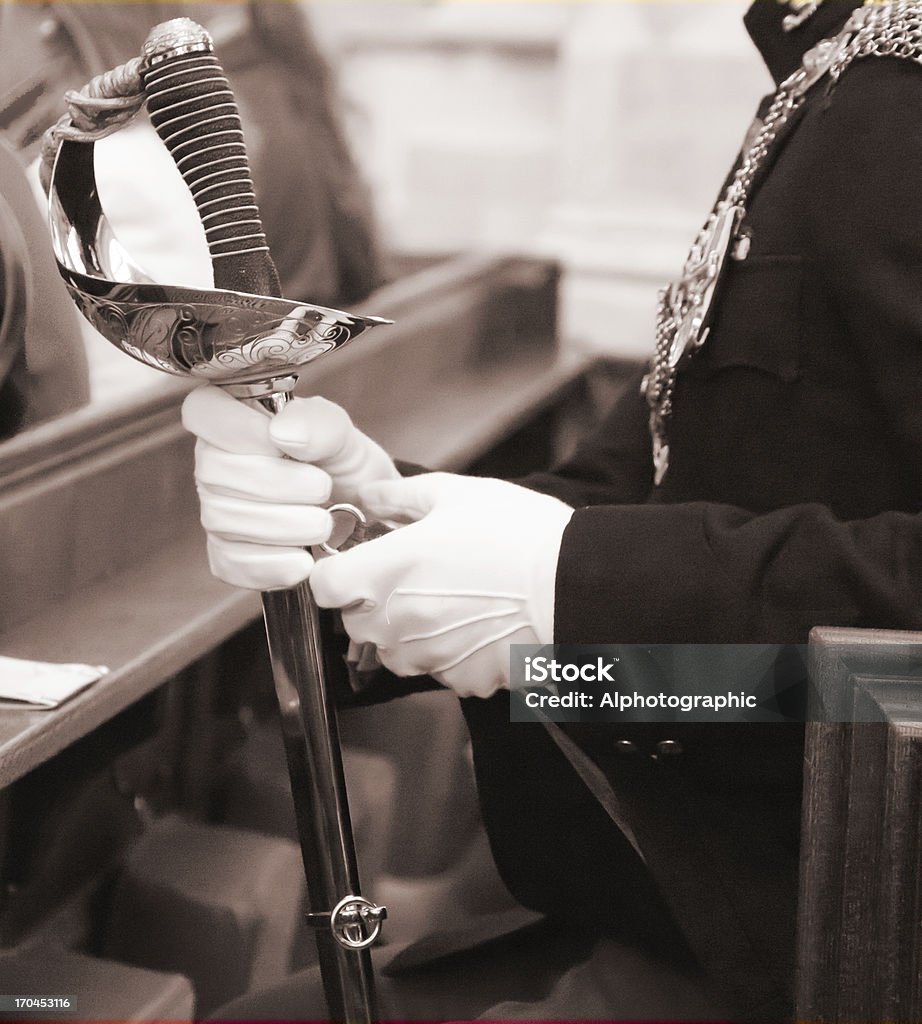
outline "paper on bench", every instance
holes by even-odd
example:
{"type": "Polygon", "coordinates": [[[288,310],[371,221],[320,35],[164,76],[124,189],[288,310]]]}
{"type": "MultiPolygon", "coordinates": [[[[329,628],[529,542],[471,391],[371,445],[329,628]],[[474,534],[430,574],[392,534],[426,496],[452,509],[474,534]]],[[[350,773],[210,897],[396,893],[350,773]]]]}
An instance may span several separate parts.
{"type": "Polygon", "coordinates": [[[99,679],[109,671],[107,667],[78,664],[63,664],[39,662],[0,656],[0,703],[9,701],[35,708],[51,709],[56,707],[99,679]]]}

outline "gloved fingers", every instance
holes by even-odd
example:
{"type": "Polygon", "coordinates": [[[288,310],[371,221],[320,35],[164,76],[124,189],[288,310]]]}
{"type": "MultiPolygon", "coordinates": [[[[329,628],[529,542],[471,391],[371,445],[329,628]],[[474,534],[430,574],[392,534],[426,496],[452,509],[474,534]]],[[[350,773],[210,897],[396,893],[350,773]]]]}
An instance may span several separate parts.
{"type": "Polygon", "coordinates": [[[511,673],[511,644],[535,644],[537,638],[530,624],[518,616],[501,639],[487,645],[481,645],[465,659],[450,667],[434,673],[436,679],[452,689],[460,696],[471,696],[487,698],[499,689],[508,687],[511,673]]]}
{"type": "Polygon", "coordinates": [[[411,522],[423,518],[442,500],[457,500],[469,495],[478,483],[474,480],[447,473],[429,473],[410,477],[375,481],[365,485],[359,489],[359,498],[364,508],[373,516],[380,519],[399,520],[411,522]]]}
{"type": "Polygon", "coordinates": [[[311,397],[292,401],[275,416],[270,425],[270,437],[277,448],[299,461],[322,464],[341,457],[353,435],[358,433],[346,411],[341,407],[321,397],[311,397]]]}
{"type": "Polygon", "coordinates": [[[428,641],[402,642],[395,638],[393,629],[381,630],[379,611],[370,614],[358,611],[343,614],[344,623],[351,637],[353,628],[358,634],[373,638],[381,663],[396,675],[403,677],[430,675],[462,697],[487,697],[507,684],[510,671],[510,643],[534,643],[535,636],[529,625],[518,616],[485,635],[479,635],[473,630],[459,630],[447,644],[428,641]]]}
{"type": "Polygon", "coordinates": [[[380,656],[382,647],[386,652],[389,648],[386,623],[373,605],[358,602],[342,610],[341,617],[343,626],[351,641],[358,645],[373,644],[378,651],[380,656]]]}
{"type": "Polygon", "coordinates": [[[418,661],[402,644],[391,648],[386,644],[376,645],[378,657],[382,664],[396,676],[404,678],[429,674],[424,662],[418,661]]]}
{"type": "Polygon", "coordinates": [[[207,441],[198,439],[195,451],[195,480],[211,493],[243,498],[258,502],[301,503],[308,505],[324,504],[329,500],[332,488],[331,478],[324,470],[312,465],[282,458],[277,452],[275,456],[231,454],[216,447],[207,441]]]}
{"type": "Polygon", "coordinates": [[[268,415],[233,398],[216,386],[206,385],[191,392],[184,400],[182,408],[182,422],[187,430],[225,452],[252,455],[278,456],[278,450],[270,439],[269,428],[271,421],[268,415]]]}
{"type": "Polygon", "coordinates": [[[512,622],[524,620],[525,594],[494,590],[421,587],[399,585],[387,595],[383,611],[397,638],[402,644],[423,643],[439,644],[446,649],[463,648],[470,645],[470,637],[507,630],[512,622]]]}
{"type": "MultiPolygon", "coordinates": [[[[469,678],[472,671],[479,678],[481,661],[486,657],[490,666],[496,662],[496,649],[502,650],[499,658],[508,660],[508,645],[512,642],[534,642],[535,638],[525,617],[524,600],[517,595],[484,593],[398,586],[391,591],[382,604],[357,606],[343,611],[343,624],[354,641],[376,644],[383,664],[399,676],[430,674],[440,679],[442,673],[449,673],[452,680],[469,678]]],[[[501,678],[508,676],[508,665],[500,673],[501,678]]],[[[495,689],[492,670],[489,688],[495,689]]]]}
{"type": "Polygon", "coordinates": [[[491,696],[498,690],[505,687],[509,671],[509,667],[499,663],[496,656],[503,657],[508,661],[508,648],[504,647],[501,651],[491,650],[479,651],[464,662],[450,669],[431,672],[432,677],[450,689],[460,698],[475,697],[484,699],[491,696]]]}
{"type": "Polygon", "coordinates": [[[334,494],[339,494],[346,500],[355,501],[357,492],[366,481],[399,479],[400,475],[390,456],[376,443],[359,431],[355,431],[351,440],[337,458],[322,460],[321,465],[332,475],[334,482],[334,494]]]}
{"type": "Polygon", "coordinates": [[[379,594],[376,600],[357,600],[342,609],[343,626],[353,642],[360,644],[373,644],[383,664],[396,674],[403,676],[424,674],[432,665],[427,645],[418,643],[405,643],[403,638],[409,628],[430,629],[436,620],[432,615],[426,615],[427,609],[422,609],[422,614],[416,614],[417,609],[409,609],[405,606],[391,611],[392,593],[382,601],[379,594]]]}
{"type": "Polygon", "coordinates": [[[252,501],[213,493],[202,487],[199,491],[201,502],[201,522],[207,532],[230,540],[284,547],[303,547],[323,543],[329,538],[333,526],[331,514],[324,508],[300,504],[266,503],[256,507],[252,501]]]}
{"type": "Polygon", "coordinates": [[[217,577],[234,586],[262,591],[293,587],[309,576],[314,563],[311,554],[299,547],[268,547],[210,536],[207,542],[208,558],[211,571],[217,577]]]}
{"type": "Polygon", "coordinates": [[[317,565],[311,579],[311,584],[315,600],[321,608],[348,608],[361,605],[367,609],[381,605],[394,586],[397,579],[405,573],[415,559],[415,527],[410,526],[393,532],[322,560],[317,565]]]}
{"type": "Polygon", "coordinates": [[[354,644],[373,646],[379,662],[397,676],[406,677],[428,674],[432,662],[427,659],[427,650],[419,645],[403,644],[399,642],[381,607],[361,604],[342,610],[342,624],[354,644]]]}

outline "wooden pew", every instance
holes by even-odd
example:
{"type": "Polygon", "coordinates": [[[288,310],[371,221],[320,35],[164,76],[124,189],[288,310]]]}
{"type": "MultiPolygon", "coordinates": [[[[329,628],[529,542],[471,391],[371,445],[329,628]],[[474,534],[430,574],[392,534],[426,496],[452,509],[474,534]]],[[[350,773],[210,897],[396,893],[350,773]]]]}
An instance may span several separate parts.
{"type": "Polygon", "coordinates": [[[827,712],[825,720],[808,723],[802,837],[796,1017],[802,1022],[917,1021],[922,1017],[922,698],[922,638],[921,634],[881,630],[817,629],[811,637],[812,678],[827,712]]]}

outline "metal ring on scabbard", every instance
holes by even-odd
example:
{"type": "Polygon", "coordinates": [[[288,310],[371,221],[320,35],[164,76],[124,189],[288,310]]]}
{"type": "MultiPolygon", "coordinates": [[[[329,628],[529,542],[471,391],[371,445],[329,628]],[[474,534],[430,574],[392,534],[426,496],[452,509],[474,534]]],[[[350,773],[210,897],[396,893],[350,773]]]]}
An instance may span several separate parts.
{"type": "Polygon", "coordinates": [[[328,928],[336,941],[345,948],[355,950],[367,949],[374,945],[381,932],[383,923],[387,918],[387,909],[361,896],[347,895],[338,902],[331,912],[311,913],[306,915],[308,925],[315,928],[328,928]]]}
{"type": "Polygon", "coordinates": [[[350,503],[343,502],[329,506],[327,510],[334,518],[335,523],[337,515],[351,518],[352,522],[348,533],[344,539],[335,544],[329,541],[321,543],[318,547],[324,553],[330,555],[338,554],[368,540],[372,540],[391,532],[391,527],[383,523],[375,521],[369,521],[366,515],[356,506],[350,503]]]}

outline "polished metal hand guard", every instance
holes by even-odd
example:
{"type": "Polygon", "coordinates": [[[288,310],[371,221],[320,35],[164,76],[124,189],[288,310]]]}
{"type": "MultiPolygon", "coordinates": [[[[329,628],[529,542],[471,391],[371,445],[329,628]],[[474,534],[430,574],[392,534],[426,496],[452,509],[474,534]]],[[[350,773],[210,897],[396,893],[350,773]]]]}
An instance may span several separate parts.
{"type": "Polygon", "coordinates": [[[51,179],[49,202],[52,242],[59,269],[77,306],[89,322],[108,340],[133,358],[166,372],[223,385],[266,383],[296,376],[305,365],[353,340],[366,329],[389,321],[274,297],[221,290],[200,290],[154,283],[132,260],[119,243],[101,207],[94,173],[94,143],[65,141],[60,144],[51,179]]]}

